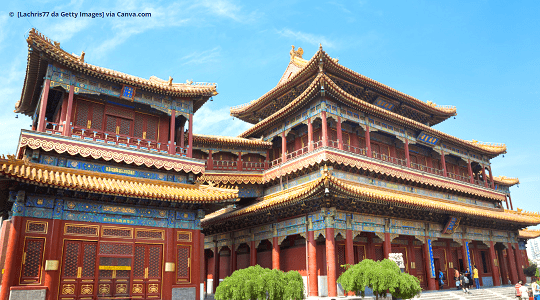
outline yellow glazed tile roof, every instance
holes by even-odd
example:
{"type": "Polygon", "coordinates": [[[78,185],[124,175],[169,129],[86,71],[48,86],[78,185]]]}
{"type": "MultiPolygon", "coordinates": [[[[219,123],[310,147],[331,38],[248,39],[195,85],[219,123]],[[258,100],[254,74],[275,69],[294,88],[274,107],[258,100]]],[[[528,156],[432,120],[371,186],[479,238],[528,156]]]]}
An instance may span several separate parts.
{"type": "Polygon", "coordinates": [[[238,194],[238,189],[226,189],[205,185],[192,185],[145,179],[118,175],[106,174],[92,171],[80,170],[38,164],[9,157],[8,159],[0,158],[0,174],[12,179],[32,184],[43,185],[74,190],[131,197],[145,198],[176,202],[196,203],[213,202],[227,202],[236,201],[238,194]]]}
{"type": "Polygon", "coordinates": [[[209,183],[232,184],[263,184],[263,175],[259,174],[225,173],[227,174],[219,173],[212,173],[206,172],[205,174],[198,178],[198,182],[205,183],[209,183]]]}
{"type": "Polygon", "coordinates": [[[510,186],[517,184],[519,184],[519,179],[517,178],[512,178],[504,176],[496,176],[498,177],[493,177],[494,182],[497,184],[503,185],[510,186]]]}
{"type": "Polygon", "coordinates": [[[326,187],[329,189],[330,195],[338,194],[351,196],[362,199],[359,201],[367,201],[387,204],[392,203],[405,206],[412,209],[430,210],[447,213],[454,215],[467,215],[472,217],[496,220],[514,222],[530,225],[535,225],[540,223],[540,215],[535,213],[524,213],[520,211],[512,211],[500,209],[493,209],[464,204],[450,201],[445,201],[434,198],[393,191],[361,185],[338,179],[333,176],[328,172],[324,172],[321,178],[297,187],[279,192],[265,197],[260,202],[238,210],[225,212],[221,214],[217,214],[212,218],[207,218],[202,221],[213,223],[223,219],[237,217],[242,215],[251,214],[274,210],[274,209],[291,205],[307,200],[314,195],[322,196],[326,187]]]}
{"type": "Polygon", "coordinates": [[[370,112],[378,114],[381,118],[394,120],[406,125],[413,127],[457,143],[484,153],[495,155],[506,153],[506,145],[502,144],[488,144],[479,142],[474,140],[470,141],[464,140],[445,133],[414,120],[405,117],[377,106],[361,100],[346,92],[333,82],[331,78],[321,72],[317,76],[313,82],[296,98],[288,104],[270,116],[269,116],[238,136],[244,138],[257,133],[275,123],[279,123],[282,117],[292,114],[319,92],[323,84],[327,92],[328,92],[350,102],[354,106],[370,112]]]}
{"type": "Polygon", "coordinates": [[[540,230],[526,229],[528,228],[521,230],[519,230],[519,238],[529,239],[533,239],[539,237],[540,235],[540,230]]]}
{"type": "Polygon", "coordinates": [[[217,145],[215,144],[223,145],[227,145],[244,146],[260,148],[269,149],[272,147],[272,142],[268,142],[261,139],[251,139],[239,137],[221,136],[213,135],[193,134],[193,140],[195,146],[209,145],[217,145]]]}
{"type": "Polygon", "coordinates": [[[38,47],[57,60],[71,67],[84,70],[87,72],[106,77],[123,82],[127,84],[135,85],[153,90],[180,94],[183,96],[194,96],[201,95],[210,96],[217,95],[216,89],[217,85],[214,83],[209,83],[199,84],[191,82],[183,83],[172,83],[172,81],[163,80],[153,76],[148,79],[141,78],[105,68],[89,64],[84,61],[84,55],[78,56],[69,53],[60,48],[60,44],[51,40],[32,28],[29,33],[27,40],[29,46],[38,47]]]}

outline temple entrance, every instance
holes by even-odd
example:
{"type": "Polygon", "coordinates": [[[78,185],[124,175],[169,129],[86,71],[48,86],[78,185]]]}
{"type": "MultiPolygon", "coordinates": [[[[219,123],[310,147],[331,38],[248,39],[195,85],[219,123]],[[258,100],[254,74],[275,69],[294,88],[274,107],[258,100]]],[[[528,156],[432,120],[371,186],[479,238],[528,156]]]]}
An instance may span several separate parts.
{"type": "Polygon", "coordinates": [[[137,244],[100,242],[98,248],[98,242],[88,241],[78,241],[66,240],[64,245],[63,264],[62,268],[59,299],[87,300],[92,299],[129,299],[133,298],[144,299],[161,299],[162,268],[163,244],[137,244]]]}
{"type": "Polygon", "coordinates": [[[74,241],[66,240],[64,246],[63,264],[60,284],[59,299],[74,299],[79,300],[88,299],[92,299],[95,294],[95,277],[97,246],[97,242],[74,241]]]}

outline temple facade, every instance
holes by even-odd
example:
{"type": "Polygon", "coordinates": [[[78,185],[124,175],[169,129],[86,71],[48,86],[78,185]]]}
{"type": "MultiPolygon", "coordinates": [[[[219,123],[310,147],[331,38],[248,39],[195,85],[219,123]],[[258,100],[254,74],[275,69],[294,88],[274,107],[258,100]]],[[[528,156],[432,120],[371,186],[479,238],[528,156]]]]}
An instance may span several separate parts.
{"type": "Polygon", "coordinates": [[[497,177],[493,175],[490,160],[507,152],[506,145],[464,140],[436,130],[432,126],[456,115],[456,108],[419,100],[344,67],[320,48],[310,60],[303,59],[303,50],[292,47],[289,64],[275,88],[247,104],[231,108],[231,115],[254,125],[238,137],[259,142],[255,152],[239,141],[218,137],[194,137],[194,156],[207,161],[206,173],[199,178],[200,182],[231,185],[239,188],[240,202],[206,216],[202,223],[205,234],[205,268],[207,293],[214,292],[220,281],[235,270],[257,264],[268,268],[299,271],[304,278],[307,296],[336,296],[344,294],[336,280],[347,266],[365,259],[379,260],[391,257],[401,263],[404,271],[416,276],[424,289],[435,290],[439,270],[444,272],[445,287],[455,287],[454,270],[464,270],[478,266],[481,286],[496,286],[524,280],[523,267],[529,265],[523,240],[539,233],[521,230],[540,221],[539,214],[514,209],[508,188],[519,183],[517,178],[497,177]]]}
{"type": "Polygon", "coordinates": [[[524,228],[540,223],[540,215],[513,208],[509,187],[519,183],[518,179],[493,175],[490,160],[507,152],[505,145],[462,140],[431,127],[457,114],[455,108],[418,100],[342,66],[321,48],[307,61],[301,48],[290,50],[290,61],[276,87],[250,103],[230,109],[233,116],[254,125],[238,137],[193,134],[193,114],[211,97],[217,95],[216,84],[141,78],[85,63],[85,55],[68,54],[55,42],[32,29],[28,36],[28,61],[21,99],[15,104],[15,112],[32,117],[31,130],[22,130],[15,155],[0,158],[0,214],[3,220],[0,235],[0,266],[2,270],[0,300],[27,298],[54,300],[117,299],[201,299],[214,292],[221,280],[236,270],[254,265],[287,271],[296,269],[304,278],[307,296],[336,296],[343,293],[336,281],[346,265],[366,259],[392,258],[402,264],[403,270],[417,277],[424,289],[435,289],[438,270],[444,271],[446,286],[453,286],[453,271],[478,266],[482,286],[508,284],[524,278],[523,267],[528,264],[523,242],[540,234],[524,228]]]}

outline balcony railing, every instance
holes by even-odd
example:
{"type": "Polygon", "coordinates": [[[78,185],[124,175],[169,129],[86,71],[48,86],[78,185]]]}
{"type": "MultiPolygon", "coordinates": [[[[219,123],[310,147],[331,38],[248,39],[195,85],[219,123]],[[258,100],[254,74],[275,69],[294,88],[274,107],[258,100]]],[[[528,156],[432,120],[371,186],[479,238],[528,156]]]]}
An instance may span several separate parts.
{"type": "Polygon", "coordinates": [[[470,177],[468,176],[463,176],[456,174],[448,172],[447,173],[447,177],[448,177],[465,182],[470,182],[470,177]]]}
{"type": "Polygon", "coordinates": [[[245,171],[261,171],[265,170],[265,162],[247,162],[243,161],[242,164],[242,169],[245,171]]]}
{"type": "Polygon", "coordinates": [[[292,159],[298,156],[300,156],[308,152],[308,147],[304,147],[302,148],[297,150],[293,152],[287,153],[286,156],[287,160],[292,159]]]}
{"type": "Polygon", "coordinates": [[[61,135],[63,131],[63,126],[62,124],[50,122],[46,122],[46,127],[45,132],[48,133],[52,134],[61,135]]]}
{"type": "Polygon", "coordinates": [[[213,163],[213,169],[218,170],[237,170],[237,167],[238,161],[217,160],[214,160],[213,163]]]}

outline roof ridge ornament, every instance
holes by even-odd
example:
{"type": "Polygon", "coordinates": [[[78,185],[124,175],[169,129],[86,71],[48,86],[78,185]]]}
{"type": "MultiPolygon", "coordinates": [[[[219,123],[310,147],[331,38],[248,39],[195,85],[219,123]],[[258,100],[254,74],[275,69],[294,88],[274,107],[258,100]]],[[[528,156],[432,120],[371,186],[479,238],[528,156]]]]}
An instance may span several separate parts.
{"type": "Polygon", "coordinates": [[[290,52],[290,57],[292,61],[294,57],[297,57],[303,59],[303,57],[302,57],[304,52],[302,48],[300,46],[297,51],[296,49],[295,51],[295,47],[296,46],[292,45],[292,48],[290,52]]]}

